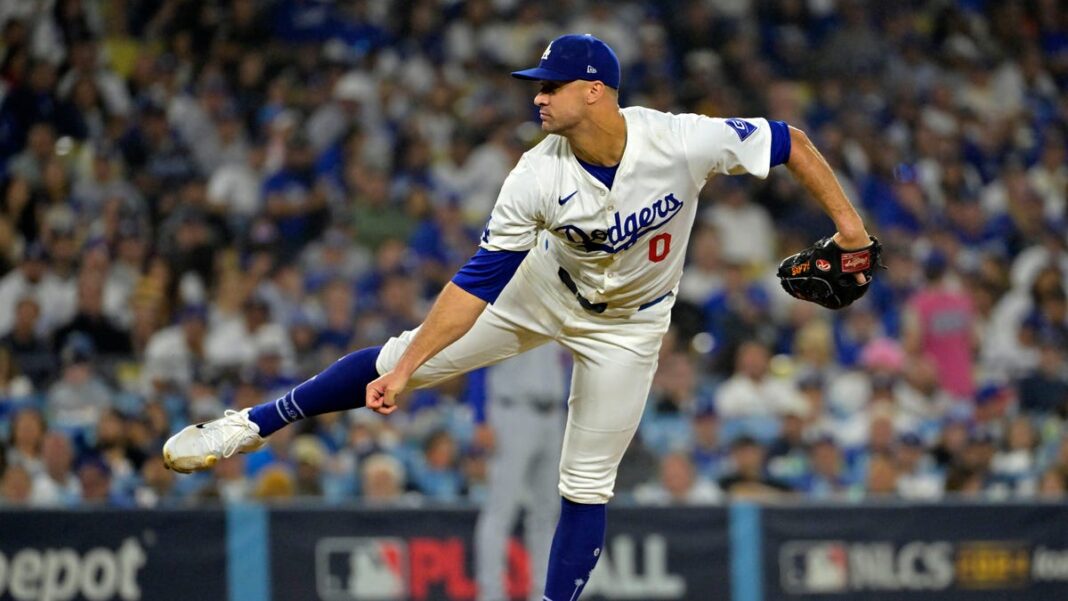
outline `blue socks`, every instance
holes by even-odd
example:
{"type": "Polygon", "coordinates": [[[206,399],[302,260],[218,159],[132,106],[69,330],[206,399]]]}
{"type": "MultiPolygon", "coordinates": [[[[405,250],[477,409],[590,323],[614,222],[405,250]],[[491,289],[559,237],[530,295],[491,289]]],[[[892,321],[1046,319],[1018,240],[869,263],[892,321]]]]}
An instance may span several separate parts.
{"type": "Polygon", "coordinates": [[[316,415],[365,406],[366,385],[380,376],[375,364],[382,347],[370,347],[346,355],[319,374],[300,384],[275,401],[261,404],[251,409],[249,418],[260,427],[260,436],[265,437],[295,421],[316,415]]]}
{"type": "Polygon", "coordinates": [[[575,601],[588,581],[590,573],[595,566],[604,546],[606,529],[606,504],[589,505],[576,503],[564,498],[557,528],[552,542],[544,595],[544,601],[575,601]]]}

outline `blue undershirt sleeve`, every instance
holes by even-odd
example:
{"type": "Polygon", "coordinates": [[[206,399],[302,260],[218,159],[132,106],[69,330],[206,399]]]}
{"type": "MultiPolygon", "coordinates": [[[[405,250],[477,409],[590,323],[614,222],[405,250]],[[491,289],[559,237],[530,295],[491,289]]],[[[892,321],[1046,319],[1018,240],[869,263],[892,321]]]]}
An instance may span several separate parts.
{"type": "Polygon", "coordinates": [[[491,304],[495,301],[514,274],[529,251],[491,251],[480,248],[476,254],[460,269],[452,279],[453,283],[473,295],[491,304]]]}
{"type": "Polygon", "coordinates": [[[786,163],[790,156],[792,144],[788,125],[783,121],[776,121],[768,120],[771,132],[770,168],[786,163]]]}

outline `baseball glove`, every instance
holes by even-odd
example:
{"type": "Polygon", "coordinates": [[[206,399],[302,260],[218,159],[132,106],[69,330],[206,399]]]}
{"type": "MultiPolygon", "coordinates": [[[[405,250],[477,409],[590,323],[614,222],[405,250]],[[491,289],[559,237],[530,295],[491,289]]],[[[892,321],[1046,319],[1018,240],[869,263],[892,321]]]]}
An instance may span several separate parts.
{"type": "Polygon", "coordinates": [[[819,240],[814,245],[786,258],[780,263],[777,274],[784,290],[792,296],[836,310],[847,306],[864,295],[869,288],[876,267],[884,267],[880,261],[881,245],[875,237],[870,236],[871,244],[863,248],[845,251],[830,237],[819,240]],[[855,276],[859,272],[866,276],[867,283],[858,285],[855,276]]]}

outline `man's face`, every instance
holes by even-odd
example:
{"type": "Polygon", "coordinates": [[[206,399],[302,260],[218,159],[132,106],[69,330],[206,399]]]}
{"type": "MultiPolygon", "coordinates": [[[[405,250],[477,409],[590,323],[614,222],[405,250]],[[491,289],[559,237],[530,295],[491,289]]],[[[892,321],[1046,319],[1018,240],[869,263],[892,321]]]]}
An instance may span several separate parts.
{"type": "Polygon", "coordinates": [[[664,488],[676,499],[684,499],[692,487],[694,482],[693,468],[685,456],[677,454],[667,456],[661,463],[661,478],[664,488]]]}
{"type": "Polygon", "coordinates": [[[61,434],[53,433],[46,436],[42,448],[42,458],[48,473],[58,478],[63,477],[70,471],[73,458],[72,450],[69,441],[61,434]]]}
{"type": "Polygon", "coordinates": [[[811,454],[811,461],[814,471],[824,476],[831,477],[836,476],[840,468],[840,460],[837,448],[832,444],[825,442],[821,442],[813,447],[811,454]]]}
{"type": "Polygon", "coordinates": [[[23,300],[17,304],[15,319],[16,327],[19,328],[32,331],[36,326],[40,311],[36,302],[32,300],[23,300]]]}
{"type": "Polygon", "coordinates": [[[735,448],[732,452],[732,457],[739,473],[747,475],[756,477],[762,472],[764,455],[760,446],[753,444],[747,444],[735,448]]]}
{"type": "Polygon", "coordinates": [[[542,123],[542,128],[544,132],[561,134],[574,127],[585,118],[587,108],[586,97],[591,83],[580,80],[566,82],[544,81],[539,82],[539,90],[534,99],[534,104],[540,108],[539,112],[542,123]]]}

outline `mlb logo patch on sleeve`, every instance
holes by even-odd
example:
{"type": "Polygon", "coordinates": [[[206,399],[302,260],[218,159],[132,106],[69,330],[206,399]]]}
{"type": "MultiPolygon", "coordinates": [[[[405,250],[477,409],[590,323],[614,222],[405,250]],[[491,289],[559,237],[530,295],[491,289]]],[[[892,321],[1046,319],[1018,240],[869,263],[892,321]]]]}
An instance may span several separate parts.
{"type": "Polygon", "coordinates": [[[744,142],[749,137],[756,131],[757,127],[749,122],[739,118],[731,118],[724,120],[738,136],[740,141],[744,142]]]}

